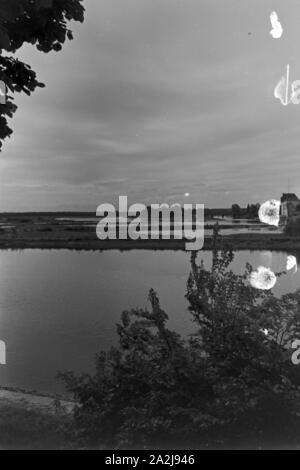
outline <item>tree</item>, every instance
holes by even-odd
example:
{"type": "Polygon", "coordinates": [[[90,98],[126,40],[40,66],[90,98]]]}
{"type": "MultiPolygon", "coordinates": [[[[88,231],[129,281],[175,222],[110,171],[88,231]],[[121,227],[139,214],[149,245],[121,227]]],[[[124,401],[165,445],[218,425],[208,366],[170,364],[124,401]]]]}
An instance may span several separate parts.
{"type": "Polygon", "coordinates": [[[18,108],[13,102],[13,97],[12,93],[23,92],[29,95],[38,87],[45,86],[38,81],[36,74],[29,66],[15,57],[16,52],[26,43],[34,45],[38,50],[46,53],[52,51],[60,51],[66,39],[73,39],[72,31],[67,27],[71,20],[83,22],[84,18],[84,8],[81,4],[82,0],[0,0],[0,78],[6,85],[8,90],[7,103],[0,106],[0,149],[5,138],[11,135],[12,131],[7,122],[7,118],[11,118],[18,108]]]}
{"type": "Polygon", "coordinates": [[[241,215],[241,209],[239,205],[237,204],[233,204],[232,207],[232,217],[235,218],[239,218],[241,215]]]}
{"type": "Polygon", "coordinates": [[[250,209],[250,217],[255,218],[259,217],[258,216],[259,208],[260,208],[260,204],[258,203],[256,204],[251,204],[250,209]]]}
{"type": "MultiPolygon", "coordinates": [[[[203,264],[197,265],[194,254],[192,258],[192,271],[189,278],[187,296],[189,303],[189,309],[198,328],[193,342],[210,365],[213,394],[218,398],[218,419],[223,418],[225,427],[219,433],[220,440],[224,440],[224,434],[237,438],[248,445],[267,446],[287,442],[291,445],[295,445],[293,438],[299,431],[300,395],[299,391],[300,377],[299,370],[292,365],[290,348],[293,340],[300,337],[300,290],[277,299],[271,291],[263,291],[252,288],[247,281],[252,269],[248,264],[244,275],[236,275],[228,268],[233,259],[233,253],[225,249],[221,254],[214,249],[212,270],[208,273],[203,264]]],[[[277,276],[285,274],[277,272],[277,276]]]]}
{"type": "Polygon", "coordinates": [[[73,373],[63,374],[67,387],[76,399],[72,435],[83,446],[117,448],[198,448],[235,446],[245,442],[250,446],[261,447],[276,443],[291,445],[299,444],[300,416],[300,371],[291,363],[291,353],[288,349],[291,339],[300,338],[300,291],[277,298],[269,291],[256,290],[248,282],[252,267],[248,264],[244,274],[235,274],[229,269],[234,257],[233,252],[225,247],[220,253],[215,242],[212,257],[212,266],[209,270],[192,255],[191,270],[187,285],[187,297],[190,312],[195,324],[195,333],[187,340],[167,328],[167,315],[161,308],[156,293],[151,289],[149,296],[151,310],[134,309],[123,313],[121,323],[117,326],[120,346],[98,356],[95,374],[76,377],[73,373]]]}
{"type": "Polygon", "coordinates": [[[286,226],[285,224],[284,230],[287,235],[295,236],[299,236],[300,234],[300,217],[298,216],[294,216],[296,217],[290,217],[287,221],[286,226]]]}

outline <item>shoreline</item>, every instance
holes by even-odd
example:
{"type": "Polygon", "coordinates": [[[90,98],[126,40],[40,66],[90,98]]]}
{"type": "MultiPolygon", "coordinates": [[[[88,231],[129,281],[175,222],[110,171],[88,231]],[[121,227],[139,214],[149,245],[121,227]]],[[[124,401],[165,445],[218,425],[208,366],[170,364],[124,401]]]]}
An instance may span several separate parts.
{"type": "MultiPolygon", "coordinates": [[[[39,238],[26,236],[28,237],[16,238],[0,237],[0,249],[4,250],[41,249],[63,249],[83,251],[130,250],[162,250],[185,251],[185,240],[150,240],[107,240],[103,241],[90,237],[80,237],[79,239],[59,237],[39,238]]],[[[286,236],[282,234],[238,234],[234,235],[221,235],[216,245],[220,250],[226,245],[235,251],[256,250],[289,251],[300,251],[300,237],[296,237],[286,236]]],[[[203,248],[198,251],[210,251],[213,247],[213,237],[208,235],[205,239],[203,248]]]]}
{"type": "Polygon", "coordinates": [[[64,435],[63,428],[71,422],[75,404],[74,402],[56,396],[43,394],[38,392],[28,391],[0,386],[0,450],[26,450],[67,449],[73,447],[72,442],[68,442],[64,435]]]}
{"type": "MultiPolygon", "coordinates": [[[[61,216],[66,214],[25,213],[21,214],[0,214],[0,249],[20,250],[25,249],[60,249],[93,251],[116,250],[176,250],[186,251],[185,245],[188,240],[169,239],[125,240],[98,240],[96,233],[96,222],[91,220],[88,213],[83,215],[76,222],[75,217],[76,213],[72,215],[73,219],[62,218],[61,216]]],[[[216,244],[219,250],[226,245],[231,247],[234,251],[245,250],[300,251],[300,236],[290,236],[275,228],[268,231],[253,232],[253,225],[265,230],[265,225],[254,219],[247,224],[242,218],[233,223],[229,221],[224,225],[219,225],[219,234],[216,244]],[[236,233],[225,234],[228,229],[232,230],[237,229],[236,233]],[[246,230],[251,227],[247,232],[238,233],[239,229],[246,230]]],[[[206,233],[202,250],[212,250],[214,243],[213,233],[206,233]]],[[[207,219],[205,223],[205,230],[212,230],[218,219],[207,219]]]]}
{"type": "Polygon", "coordinates": [[[9,405],[17,406],[27,410],[36,410],[51,415],[57,413],[57,408],[62,408],[68,415],[72,412],[75,406],[75,402],[64,397],[57,395],[48,394],[36,391],[25,390],[17,388],[0,386],[0,410],[9,405]]]}

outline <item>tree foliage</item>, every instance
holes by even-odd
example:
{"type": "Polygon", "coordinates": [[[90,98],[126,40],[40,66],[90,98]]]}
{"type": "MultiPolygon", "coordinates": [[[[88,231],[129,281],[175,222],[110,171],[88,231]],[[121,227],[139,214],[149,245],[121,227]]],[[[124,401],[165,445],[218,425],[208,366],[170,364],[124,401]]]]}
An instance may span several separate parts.
{"type": "Polygon", "coordinates": [[[300,234],[300,216],[295,216],[297,217],[293,217],[289,218],[285,226],[284,230],[287,235],[294,236],[299,236],[300,234]]]}
{"type": "Polygon", "coordinates": [[[241,217],[242,212],[240,206],[237,204],[233,204],[232,207],[232,216],[233,218],[237,218],[241,217]]]}
{"type": "Polygon", "coordinates": [[[46,53],[52,51],[60,51],[65,41],[73,39],[73,35],[69,25],[71,20],[83,22],[84,18],[84,9],[82,5],[82,0],[0,0],[0,78],[6,85],[9,92],[6,105],[0,105],[0,149],[4,139],[11,135],[12,131],[8,124],[7,119],[12,117],[17,108],[13,101],[13,94],[17,92],[23,92],[29,95],[38,87],[45,86],[38,81],[36,74],[29,65],[19,60],[14,54],[26,43],[31,44],[41,51],[46,53]]]}
{"type": "Polygon", "coordinates": [[[249,204],[247,205],[246,214],[245,214],[247,218],[256,218],[258,217],[259,207],[260,209],[260,204],[256,203],[258,204],[249,204]]]}
{"type": "Polygon", "coordinates": [[[192,254],[191,271],[187,285],[187,297],[190,313],[195,325],[195,332],[187,339],[167,329],[167,315],[161,308],[156,294],[152,289],[149,294],[151,310],[134,309],[123,313],[121,323],[117,326],[120,346],[98,356],[95,374],[76,377],[73,373],[62,374],[68,390],[73,394],[77,404],[74,414],[73,437],[83,446],[118,448],[189,448],[226,447],[246,444],[258,447],[283,443],[290,445],[299,444],[300,416],[300,371],[291,363],[290,341],[300,337],[300,291],[277,298],[271,292],[254,289],[247,280],[252,268],[248,264],[244,274],[236,274],[229,268],[235,256],[227,247],[220,252],[213,248],[212,265],[210,270],[192,254]]]}

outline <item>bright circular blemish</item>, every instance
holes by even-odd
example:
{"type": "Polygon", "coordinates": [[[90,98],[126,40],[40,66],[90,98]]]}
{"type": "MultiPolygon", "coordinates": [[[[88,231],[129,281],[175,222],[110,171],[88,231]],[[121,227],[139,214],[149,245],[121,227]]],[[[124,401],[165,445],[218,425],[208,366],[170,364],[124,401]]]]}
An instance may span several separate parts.
{"type": "Polygon", "coordinates": [[[188,192],[184,194],[185,197],[189,197],[190,196],[190,192],[189,194],[188,192]]]}
{"type": "Polygon", "coordinates": [[[261,222],[270,225],[278,226],[279,225],[280,217],[280,206],[281,204],[279,200],[269,200],[262,204],[260,207],[258,215],[261,222]]]}
{"type": "Polygon", "coordinates": [[[297,261],[296,257],[292,255],[288,255],[287,258],[286,267],[287,271],[294,269],[296,273],[298,269],[297,265],[297,261]]]}
{"type": "Polygon", "coordinates": [[[270,270],[270,269],[263,266],[259,266],[256,271],[253,271],[250,275],[249,281],[252,286],[252,287],[263,290],[268,290],[272,289],[275,285],[277,280],[276,276],[273,271],[270,270]]]}

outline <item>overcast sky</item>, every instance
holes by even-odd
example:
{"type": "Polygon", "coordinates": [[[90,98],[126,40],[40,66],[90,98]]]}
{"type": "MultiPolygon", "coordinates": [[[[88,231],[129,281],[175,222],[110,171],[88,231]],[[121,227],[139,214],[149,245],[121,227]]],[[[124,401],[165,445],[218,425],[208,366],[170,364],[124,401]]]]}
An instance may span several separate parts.
{"type": "Polygon", "coordinates": [[[283,107],[273,96],[274,88],[290,63],[292,81],[300,78],[300,0],[124,0],[85,0],[86,18],[84,25],[74,25],[75,39],[60,53],[43,54],[28,46],[19,51],[19,56],[33,67],[47,86],[30,97],[17,96],[18,111],[11,123],[15,134],[7,140],[0,155],[0,211],[40,210],[94,210],[102,202],[116,202],[118,195],[128,195],[130,202],[199,202],[211,207],[226,207],[234,203],[260,202],[280,195],[289,188],[300,196],[300,105],[283,107]],[[276,10],[284,30],[282,38],[274,41],[269,34],[271,27],[269,14],[276,10]],[[186,192],[190,193],[190,198],[183,198],[186,192]]]}

